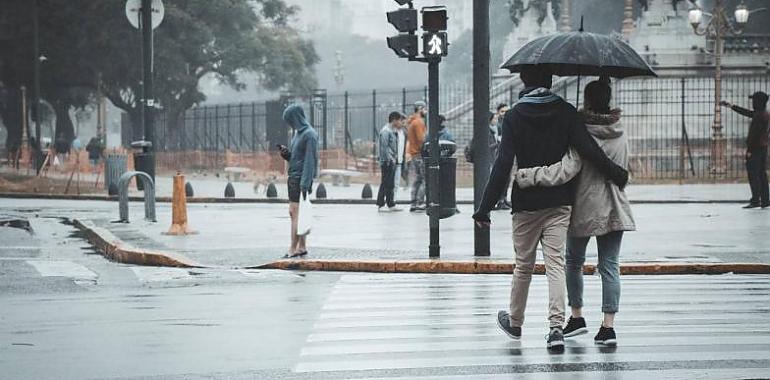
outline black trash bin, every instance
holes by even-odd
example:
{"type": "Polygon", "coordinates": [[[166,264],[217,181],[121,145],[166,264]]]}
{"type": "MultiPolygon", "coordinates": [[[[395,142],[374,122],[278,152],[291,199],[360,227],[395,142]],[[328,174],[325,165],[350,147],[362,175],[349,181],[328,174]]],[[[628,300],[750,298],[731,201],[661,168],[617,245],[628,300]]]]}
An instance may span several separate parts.
{"type": "MultiPolygon", "coordinates": [[[[456,192],[456,175],[457,159],[451,156],[456,152],[456,143],[449,141],[441,140],[439,143],[440,152],[439,171],[439,202],[440,206],[439,219],[449,218],[457,213],[456,192]]],[[[430,183],[430,173],[427,169],[427,164],[430,151],[429,143],[426,143],[422,152],[425,164],[426,183],[430,183]]],[[[428,208],[428,215],[430,215],[430,208],[428,208]]]]}
{"type": "MultiPolygon", "coordinates": [[[[148,150],[152,144],[147,141],[138,141],[131,144],[134,149],[133,157],[134,159],[134,167],[135,171],[143,172],[148,174],[152,179],[154,183],[155,179],[155,169],[154,154],[148,150]]],[[[142,181],[137,180],[136,182],[138,190],[142,191],[144,190],[142,181]]]]}

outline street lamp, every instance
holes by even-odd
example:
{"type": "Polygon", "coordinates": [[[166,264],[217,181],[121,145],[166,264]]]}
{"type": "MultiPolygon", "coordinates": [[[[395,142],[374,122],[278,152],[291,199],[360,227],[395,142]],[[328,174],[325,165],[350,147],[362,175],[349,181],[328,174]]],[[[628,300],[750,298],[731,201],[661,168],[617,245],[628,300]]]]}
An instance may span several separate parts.
{"type": "Polygon", "coordinates": [[[722,71],[722,59],[724,39],[725,35],[738,35],[742,33],[742,27],[746,24],[751,13],[766,9],[762,8],[750,12],[743,1],[736,9],[734,13],[734,19],[737,26],[731,21],[724,4],[724,0],[716,0],[713,10],[709,13],[699,7],[695,7],[689,10],[688,19],[696,35],[705,36],[715,43],[713,54],[715,58],[714,120],[712,125],[711,150],[712,161],[710,170],[712,175],[723,176],[726,170],[724,153],[725,149],[724,136],[722,130],[720,101],[721,103],[722,71]],[[708,23],[702,26],[704,16],[709,17],[708,23]]]}

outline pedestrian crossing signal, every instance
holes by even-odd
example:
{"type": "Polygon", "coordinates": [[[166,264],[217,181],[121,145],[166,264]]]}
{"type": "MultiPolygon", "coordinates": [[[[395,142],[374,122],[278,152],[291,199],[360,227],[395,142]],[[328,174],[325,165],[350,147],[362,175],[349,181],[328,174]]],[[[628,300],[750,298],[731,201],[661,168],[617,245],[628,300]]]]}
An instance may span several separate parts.
{"type": "Polygon", "coordinates": [[[436,33],[423,33],[423,55],[426,57],[440,57],[447,56],[448,52],[448,42],[447,33],[443,32],[436,33]]]}

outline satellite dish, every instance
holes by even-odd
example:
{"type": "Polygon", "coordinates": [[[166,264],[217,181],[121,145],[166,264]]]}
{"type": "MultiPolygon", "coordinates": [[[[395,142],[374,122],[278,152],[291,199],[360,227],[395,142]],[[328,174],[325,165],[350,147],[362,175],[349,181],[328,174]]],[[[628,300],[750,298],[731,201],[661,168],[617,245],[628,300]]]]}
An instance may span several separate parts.
{"type": "MultiPolygon", "coordinates": [[[[140,28],[141,6],[142,0],[126,0],[125,13],[128,20],[133,27],[138,29],[140,28]]],[[[157,28],[163,20],[165,14],[165,10],[161,0],[152,0],[152,29],[157,28]]]]}

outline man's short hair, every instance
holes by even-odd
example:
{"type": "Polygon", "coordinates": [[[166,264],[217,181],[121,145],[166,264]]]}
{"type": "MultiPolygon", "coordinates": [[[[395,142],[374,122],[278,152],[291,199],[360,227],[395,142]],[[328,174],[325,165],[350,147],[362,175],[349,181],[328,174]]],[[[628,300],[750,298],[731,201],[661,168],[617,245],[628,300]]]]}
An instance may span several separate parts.
{"type": "Polygon", "coordinates": [[[551,88],[552,84],[552,75],[549,69],[543,66],[535,65],[524,66],[520,73],[520,77],[526,87],[540,87],[551,88]]]}
{"type": "Polygon", "coordinates": [[[422,108],[424,108],[428,105],[423,101],[416,101],[414,104],[414,112],[416,112],[420,110],[422,108]]]}
{"type": "Polygon", "coordinates": [[[398,120],[401,120],[407,118],[403,114],[397,111],[394,111],[389,114],[388,121],[391,122],[398,120]]]}
{"type": "Polygon", "coordinates": [[[499,103],[496,108],[497,109],[495,110],[499,112],[502,108],[507,107],[509,106],[505,103],[499,103]]]}

